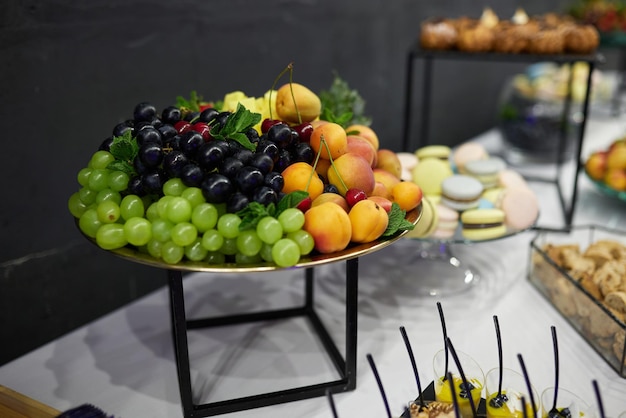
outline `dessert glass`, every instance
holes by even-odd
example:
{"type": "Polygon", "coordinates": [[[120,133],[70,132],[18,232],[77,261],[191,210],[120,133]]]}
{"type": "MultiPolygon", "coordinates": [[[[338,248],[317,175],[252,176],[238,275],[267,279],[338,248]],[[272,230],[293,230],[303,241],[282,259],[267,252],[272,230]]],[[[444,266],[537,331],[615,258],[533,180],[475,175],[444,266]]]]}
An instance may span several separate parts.
{"type": "MultiPolygon", "coordinates": [[[[559,415],[553,415],[556,417],[565,417],[564,409],[569,409],[569,415],[573,418],[585,417],[586,418],[593,418],[595,415],[588,404],[584,400],[574,393],[568,390],[559,387],[557,399],[556,408],[559,412],[559,415]]],[[[541,395],[542,417],[544,418],[552,416],[550,413],[554,400],[555,387],[551,387],[544,390],[541,395]]]]}
{"type": "MultiPolygon", "coordinates": [[[[485,383],[485,378],[484,373],[481,368],[473,358],[467,354],[457,350],[456,352],[464,374],[470,388],[465,387],[461,375],[451,354],[452,353],[448,353],[448,372],[451,373],[454,384],[455,396],[459,406],[460,413],[463,418],[473,417],[473,414],[470,402],[470,395],[476,410],[478,408],[485,383]]],[[[446,363],[446,351],[442,349],[435,354],[433,361],[434,377],[434,389],[436,401],[449,404],[453,403],[452,395],[449,383],[445,377],[446,373],[445,365],[446,363]]]]}
{"type": "MultiPolygon", "coordinates": [[[[498,418],[502,417],[511,418],[523,418],[524,414],[522,406],[521,398],[524,397],[526,408],[526,414],[529,418],[534,416],[530,394],[528,392],[526,382],[523,375],[511,369],[505,368],[502,369],[502,388],[500,402],[496,399],[499,391],[499,368],[493,368],[487,372],[485,385],[486,391],[486,416],[489,418],[498,418]]],[[[537,391],[531,385],[533,399],[537,413],[540,407],[540,400],[537,391]]]]}

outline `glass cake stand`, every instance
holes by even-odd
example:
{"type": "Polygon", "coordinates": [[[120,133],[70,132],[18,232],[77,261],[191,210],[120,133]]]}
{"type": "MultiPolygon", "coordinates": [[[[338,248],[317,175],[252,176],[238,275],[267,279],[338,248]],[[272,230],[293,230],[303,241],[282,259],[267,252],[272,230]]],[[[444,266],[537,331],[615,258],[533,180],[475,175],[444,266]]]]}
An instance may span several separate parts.
{"type": "Polygon", "coordinates": [[[511,267],[520,267],[513,256],[520,250],[517,240],[512,238],[535,228],[536,220],[533,225],[521,230],[507,229],[505,234],[497,238],[475,241],[463,238],[460,224],[452,237],[446,239],[420,238],[406,238],[393,246],[393,257],[387,257],[380,260],[380,268],[384,275],[413,295],[429,298],[450,298],[454,297],[465,298],[471,292],[486,292],[492,295],[500,293],[507,284],[505,276],[509,276],[511,267]]]}

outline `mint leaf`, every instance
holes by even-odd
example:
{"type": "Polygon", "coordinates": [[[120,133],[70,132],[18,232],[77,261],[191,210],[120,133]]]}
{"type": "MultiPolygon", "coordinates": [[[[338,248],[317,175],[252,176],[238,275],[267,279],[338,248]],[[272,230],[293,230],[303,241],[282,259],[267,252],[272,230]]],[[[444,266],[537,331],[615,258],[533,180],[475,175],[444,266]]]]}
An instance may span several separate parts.
{"type": "Polygon", "coordinates": [[[255,150],[255,145],[251,143],[245,134],[248,130],[256,125],[261,119],[261,114],[251,112],[244,107],[241,103],[238,103],[237,109],[227,119],[226,123],[218,128],[211,131],[211,135],[215,138],[224,140],[229,139],[235,140],[243,146],[250,150],[255,150]]]}
{"type": "Polygon", "coordinates": [[[410,222],[405,219],[406,213],[396,202],[392,202],[392,207],[388,215],[389,217],[389,222],[386,231],[381,235],[385,237],[391,236],[401,230],[410,230],[414,229],[414,224],[410,222]]]}
{"type": "Polygon", "coordinates": [[[114,137],[110,147],[110,153],[116,158],[106,167],[112,170],[122,171],[130,175],[136,174],[133,164],[133,162],[138,153],[139,147],[136,141],[130,131],[127,131],[121,136],[114,137]]]}
{"type": "Polygon", "coordinates": [[[339,75],[335,72],[333,81],[329,89],[320,91],[319,96],[322,103],[322,114],[321,119],[326,120],[331,120],[345,127],[351,124],[356,124],[371,125],[371,118],[364,114],[365,105],[365,101],[356,90],[350,88],[347,82],[339,77],[339,75]]]}
{"type": "Polygon", "coordinates": [[[202,97],[198,95],[195,90],[191,91],[189,100],[182,96],[178,96],[176,100],[176,104],[185,114],[185,110],[189,111],[198,112],[200,108],[200,102],[202,101],[202,97]]]}
{"type": "Polygon", "coordinates": [[[267,207],[260,203],[254,201],[249,203],[246,207],[236,213],[242,220],[239,226],[239,231],[244,230],[256,228],[259,221],[264,217],[269,216],[273,216],[273,212],[276,210],[273,204],[269,204],[267,207]]]}
{"type": "Polygon", "coordinates": [[[285,195],[278,203],[276,213],[275,215],[276,217],[286,209],[298,206],[303,200],[309,197],[308,192],[299,190],[296,190],[285,195]]]}

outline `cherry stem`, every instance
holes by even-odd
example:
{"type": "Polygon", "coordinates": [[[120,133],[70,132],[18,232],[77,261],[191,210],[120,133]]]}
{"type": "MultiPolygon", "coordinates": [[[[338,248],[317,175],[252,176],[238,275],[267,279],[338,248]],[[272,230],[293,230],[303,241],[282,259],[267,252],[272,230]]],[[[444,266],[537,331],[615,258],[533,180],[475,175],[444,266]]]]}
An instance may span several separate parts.
{"type": "Polygon", "coordinates": [[[473,417],[476,418],[477,416],[477,412],[473,397],[469,388],[468,382],[459,359],[450,339],[447,337],[447,344],[449,348],[458,370],[461,376],[462,381],[465,387],[468,388],[468,398],[472,412],[473,417]]]}
{"type": "Polygon", "coordinates": [[[553,343],[554,358],[555,372],[554,395],[552,409],[552,411],[556,410],[557,401],[559,384],[559,361],[558,344],[556,330],[556,326],[551,326],[551,330],[553,343]]]}
{"type": "Polygon", "coordinates": [[[422,390],[418,372],[414,355],[409,339],[404,326],[400,326],[400,331],[404,341],[411,363],[413,371],[415,377],[418,390],[419,401],[421,408],[425,407],[425,402],[423,398],[422,390]]]}
{"type": "Polygon", "coordinates": [[[600,418],[605,418],[605,415],[604,408],[599,388],[597,380],[593,379],[592,382],[599,410],[600,416],[600,418]]]}
{"type": "Polygon", "coordinates": [[[342,186],[346,191],[347,193],[348,188],[336,168],[328,145],[324,138],[324,137],[323,133],[320,137],[321,144],[322,143],[323,144],[327,152],[331,166],[335,172],[340,181],[342,186]]]}
{"type": "Polygon", "coordinates": [[[522,356],[523,355],[519,354],[517,355],[520,365],[526,384],[527,390],[529,395],[534,418],[537,418],[537,414],[535,401],[532,388],[525,364],[522,356]]]}
{"type": "Polygon", "coordinates": [[[290,91],[296,112],[298,119],[299,124],[302,124],[301,114],[300,114],[295,97],[295,95],[293,91],[293,71],[290,71],[289,77],[289,81],[290,91]]]}
{"type": "Polygon", "coordinates": [[[293,62],[291,62],[283,69],[275,79],[271,89],[270,88],[269,97],[269,105],[270,119],[273,119],[272,108],[272,93],[275,89],[276,85],[281,77],[288,71],[292,71],[293,67],[293,62]]]}
{"type": "Polygon", "coordinates": [[[436,303],[438,309],[442,328],[444,343],[445,362],[444,371],[444,381],[447,377],[448,373],[448,360],[449,360],[447,340],[448,340],[447,335],[445,320],[441,304],[440,301],[436,303]]]}
{"type": "Polygon", "coordinates": [[[326,396],[328,400],[332,413],[334,418],[338,418],[338,414],[336,409],[332,394],[329,388],[326,391],[326,396]]]}
{"type": "Polygon", "coordinates": [[[305,190],[307,193],[311,182],[321,155],[321,152],[322,148],[320,147],[317,153],[313,166],[312,165],[313,169],[311,171],[310,175],[305,188],[305,190]]]}
{"type": "Polygon", "coordinates": [[[450,388],[451,396],[453,401],[453,405],[455,413],[455,418],[460,418],[460,409],[458,400],[456,396],[456,390],[454,386],[454,381],[450,372],[448,372],[445,377],[447,378],[450,388]]]}
{"type": "Polygon", "coordinates": [[[498,318],[495,314],[493,317],[496,334],[498,349],[499,374],[498,381],[498,397],[500,397],[502,393],[503,373],[503,365],[502,342],[501,335],[498,318]]]}
{"type": "Polygon", "coordinates": [[[387,412],[388,418],[392,418],[392,416],[386,395],[379,375],[373,358],[371,354],[367,354],[366,356],[371,368],[373,372],[381,394],[387,412]]]}

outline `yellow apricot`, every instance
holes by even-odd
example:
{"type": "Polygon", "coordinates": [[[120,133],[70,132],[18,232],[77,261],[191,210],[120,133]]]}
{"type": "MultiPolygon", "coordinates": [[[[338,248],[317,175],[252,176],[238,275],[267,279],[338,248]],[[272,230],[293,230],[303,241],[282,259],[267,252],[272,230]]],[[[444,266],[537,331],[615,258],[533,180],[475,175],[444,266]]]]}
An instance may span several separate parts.
{"type": "Polygon", "coordinates": [[[333,122],[329,122],[317,126],[311,134],[310,140],[310,144],[315,153],[320,153],[320,158],[327,159],[325,160],[335,159],[347,152],[348,145],[346,132],[342,126],[333,122]],[[326,144],[326,147],[322,142],[322,138],[326,144]]]}
{"type": "Polygon", "coordinates": [[[367,243],[376,240],[384,233],[387,228],[389,220],[388,215],[384,208],[371,199],[366,199],[358,202],[353,206],[348,214],[351,222],[352,234],[351,241],[357,243],[367,243]]]}
{"type": "Polygon", "coordinates": [[[402,210],[407,211],[413,210],[415,208],[421,203],[423,196],[423,192],[420,186],[415,183],[408,181],[401,181],[394,186],[392,190],[392,201],[398,204],[402,210]]]}
{"type": "Polygon", "coordinates": [[[280,119],[289,123],[297,124],[303,122],[310,122],[318,118],[321,112],[321,101],[317,95],[305,86],[297,83],[288,83],[279,88],[276,95],[276,110],[280,119]]]}
{"type": "Polygon", "coordinates": [[[346,248],[350,242],[352,233],[351,221],[348,214],[342,207],[335,203],[331,202],[326,202],[316,206],[313,206],[305,212],[305,222],[302,228],[313,236],[316,250],[325,254],[340,251],[346,248]]]}
{"type": "Polygon", "coordinates": [[[308,192],[310,198],[313,200],[323,192],[324,186],[322,181],[311,165],[305,162],[296,162],[296,163],[289,165],[281,174],[284,180],[283,193],[290,193],[299,190],[308,192]]]}

